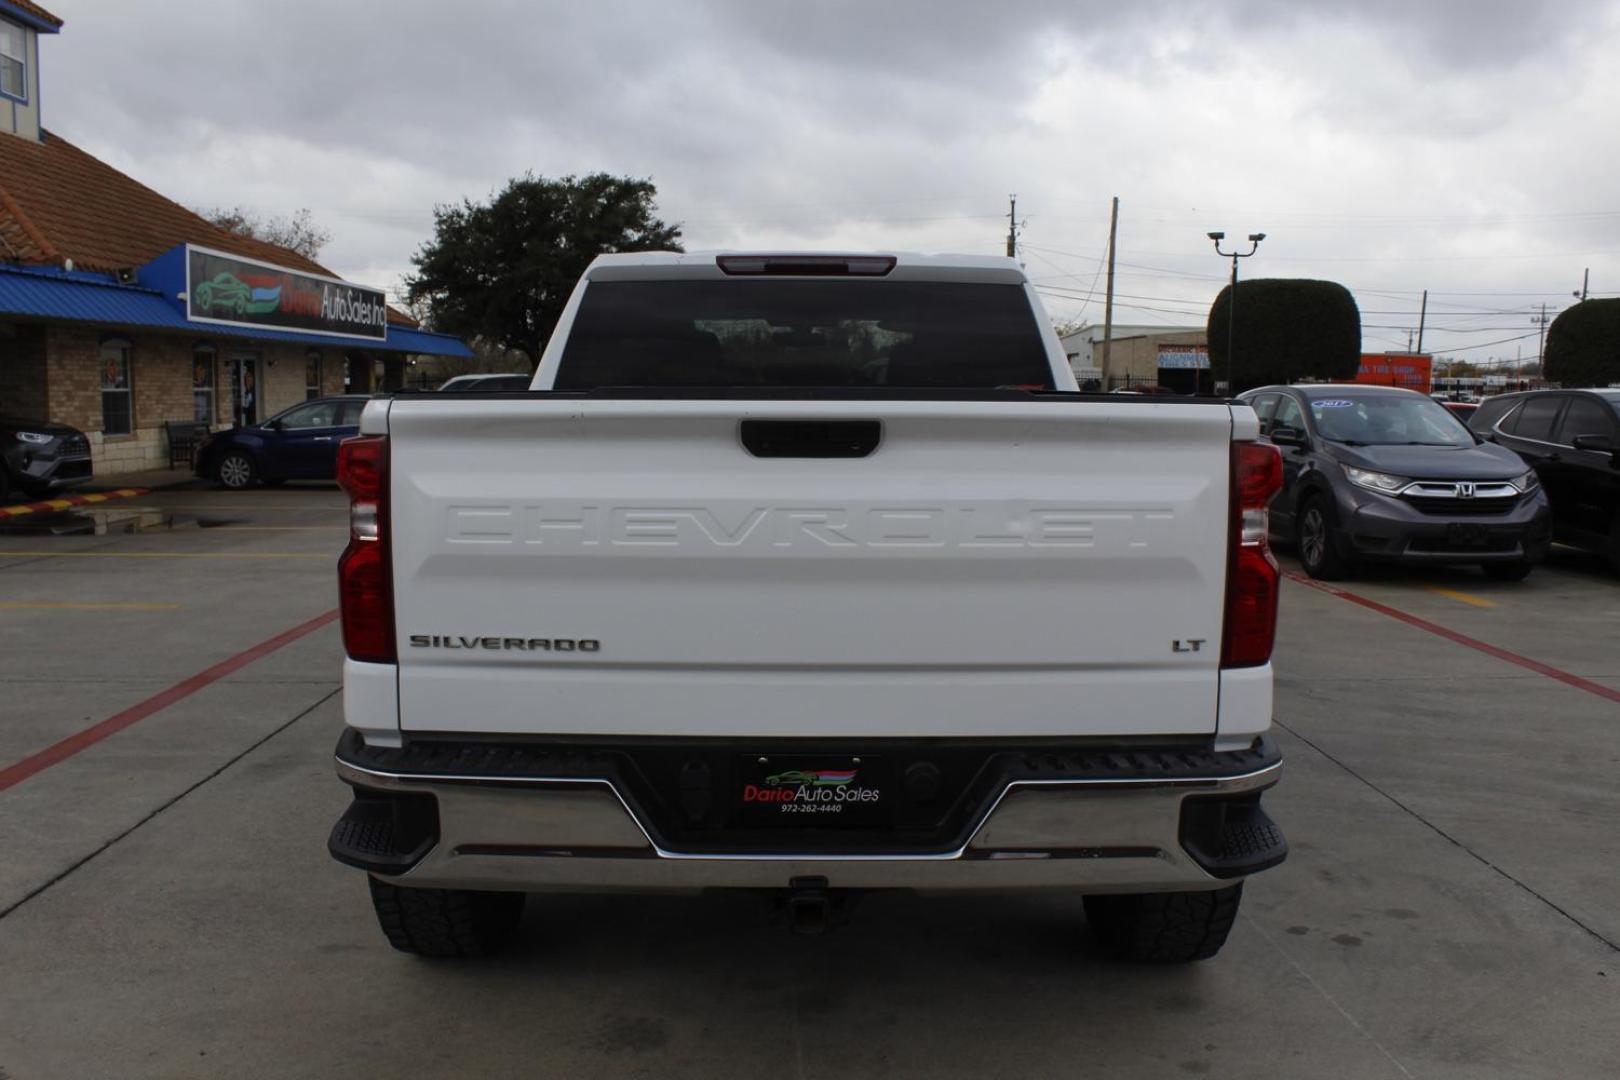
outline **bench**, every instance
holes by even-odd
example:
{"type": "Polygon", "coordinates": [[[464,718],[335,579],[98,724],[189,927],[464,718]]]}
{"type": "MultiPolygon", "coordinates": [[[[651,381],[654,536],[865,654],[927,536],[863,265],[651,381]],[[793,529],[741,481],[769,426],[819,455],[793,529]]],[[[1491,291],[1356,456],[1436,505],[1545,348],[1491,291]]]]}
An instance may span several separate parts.
{"type": "Polygon", "coordinates": [[[169,467],[191,466],[196,448],[210,431],[208,423],[191,420],[172,420],[163,422],[169,450],[169,467]]]}

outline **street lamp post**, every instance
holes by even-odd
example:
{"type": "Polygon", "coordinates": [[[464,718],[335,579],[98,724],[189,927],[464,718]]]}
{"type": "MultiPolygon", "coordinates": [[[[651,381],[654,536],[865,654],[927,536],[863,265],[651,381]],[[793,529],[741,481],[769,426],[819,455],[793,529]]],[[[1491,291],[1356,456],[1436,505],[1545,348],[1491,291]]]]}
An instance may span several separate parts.
{"type": "Polygon", "coordinates": [[[1228,395],[1232,390],[1233,345],[1234,341],[1236,289],[1238,278],[1238,259],[1255,255],[1259,243],[1265,239],[1266,233],[1252,233],[1247,237],[1251,245],[1249,252],[1239,252],[1235,247],[1231,252],[1221,251],[1221,243],[1225,238],[1224,231],[1212,231],[1207,234],[1214,244],[1218,256],[1231,258],[1232,262],[1229,297],[1227,364],[1227,379],[1228,395]]]}

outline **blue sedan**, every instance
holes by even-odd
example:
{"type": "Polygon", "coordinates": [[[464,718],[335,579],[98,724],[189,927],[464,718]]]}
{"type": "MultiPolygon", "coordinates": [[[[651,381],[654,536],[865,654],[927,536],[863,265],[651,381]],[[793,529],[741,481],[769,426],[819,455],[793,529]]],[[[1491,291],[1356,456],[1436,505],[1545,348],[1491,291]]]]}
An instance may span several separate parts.
{"type": "Polygon", "coordinates": [[[200,478],[216,481],[228,489],[243,489],[258,483],[274,484],[290,479],[335,480],[337,446],[343,439],[358,434],[359,417],[369,397],[352,395],[315,399],[298,404],[259,424],[214,433],[199,446],[195,459],[195,472],[200,478]]]}

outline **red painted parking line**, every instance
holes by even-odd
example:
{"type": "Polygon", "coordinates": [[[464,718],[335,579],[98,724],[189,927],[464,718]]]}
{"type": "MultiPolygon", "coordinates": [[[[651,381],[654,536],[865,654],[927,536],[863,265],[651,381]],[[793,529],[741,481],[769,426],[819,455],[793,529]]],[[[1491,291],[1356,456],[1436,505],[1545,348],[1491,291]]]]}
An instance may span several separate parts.
{"type": "Polygon", "coordinates": [[[1513,664],[1578,689],[1612,701],[1620,702],[1620,690],[1608,687],[1514,652],[1490,644],[1422,618],[1341,588],[1315,580],[1293,571],[1284,571],[1291,580],[1345,600],[1503,661],[1513,664]]]}
{"type": "Polygon", "coordinates": [[[37,753],[0,770],[0,792],[5,790],[75,755],[81,751],[185,698],[216,681],[336,620],[339,612],[332,610],[294,627],[208,668],[88,728],[82,730],[37,753]]]}
{"type": "Polygon", "coordinates": [[[25,504],[19,504],[0,507],[0,518],[17,517],[33,514],[47,514],[72,507],[96,504],[112,500],[137,497],[149,494],[149,489],[139,488],[125,488],[112,491],[92,494],[67,496],[25,504]]]}

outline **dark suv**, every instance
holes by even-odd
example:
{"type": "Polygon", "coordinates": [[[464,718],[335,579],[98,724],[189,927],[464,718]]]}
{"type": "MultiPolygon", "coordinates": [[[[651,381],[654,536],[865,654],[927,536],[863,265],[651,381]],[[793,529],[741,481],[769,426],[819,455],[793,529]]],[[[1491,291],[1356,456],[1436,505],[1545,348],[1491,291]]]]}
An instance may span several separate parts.
{"type": "Polygon", "coordinates": [[[1470,426],[1478,436],[1516,452],[1537,474],[1551,504],[1555,540],[1602,554],[1620,571],[1620,389],[1591,390],[1548,390],[1509,394],[1486,400],[1470,420],[1470,426]]]}
{"type": "Polygon", "coordinates": [[[1297,542],[1301,563],[1313,578],[1343,577],[1360,560],[1478,564],[1491,578],[1523,579],[1544,556],[1551,537],[1549,505],[1535,474],[1517,456],[1480,441],[1442,405],[1413,390],[1362,385],[1268,386],[1242,394],[1238,400],[1256,408],[1263,434],[1282,451],[1284,486],[1270,507],[1273,535],[1297,542]]]}
{"type": "Polygon", "coordinates": [[[18,492],[37,498],[89,480],[92,475],[92,457],[89,440],[80,430],[69,426],[32,419],[0,417],[0,499],[8,501],[18,492]]]}

